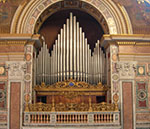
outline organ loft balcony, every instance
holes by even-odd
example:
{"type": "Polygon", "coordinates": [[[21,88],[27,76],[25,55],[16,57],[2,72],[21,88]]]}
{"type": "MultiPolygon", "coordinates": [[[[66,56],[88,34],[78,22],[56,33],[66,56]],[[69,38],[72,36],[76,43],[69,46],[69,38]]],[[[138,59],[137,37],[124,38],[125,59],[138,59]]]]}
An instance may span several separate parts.
{"type": "Polygon", "coordinates": [[[69,80],[58,82],[51,85],[45,85],[45,82],[40,85],[36,85],[34,88],[36,100],[36,103],[30,104],[28,104],[28,100],[25,102],[27,102],[25,107],[24,118],[24,125],[27,126],[34,126],[38,125],[45,126],[53,126],[78,125],[88,126],[93,125],[98,125],[119,126],[120,124],[120,113],[118,109],[117,98],[115,99],[117,100],[112,103],[107,103],[106,100],[106,94],[109,89],[106,85],[102,85],[102,83],[98,83],[97,85],[92,85],[88,83],[81,81],[77,81],[73,79],[69,79],[69,80]]]}

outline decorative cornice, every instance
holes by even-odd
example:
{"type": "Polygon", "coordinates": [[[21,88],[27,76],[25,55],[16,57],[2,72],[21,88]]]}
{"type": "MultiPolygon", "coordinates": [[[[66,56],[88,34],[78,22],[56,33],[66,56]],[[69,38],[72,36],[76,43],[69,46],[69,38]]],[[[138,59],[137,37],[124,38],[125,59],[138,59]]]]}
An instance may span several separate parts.
{"type": "Polygon", "coordinates": [[[150,35],[138,34],[128,35],[130,34],[124,34],[122,35],[104,35],[101,41],[101,47],[102,45],[105,49],[106,48],[110,45],[126,45],[141,46],[150,46],[150,35]]]}
{"type": "Polygon", "coordinates": [[[40,47],[41,45],[42,40],[40,35],[38,34],[34,35],[30,34],[0,34],[0,45],[25,45],[30,44],[35,45],[36,48],[40,47]]]}

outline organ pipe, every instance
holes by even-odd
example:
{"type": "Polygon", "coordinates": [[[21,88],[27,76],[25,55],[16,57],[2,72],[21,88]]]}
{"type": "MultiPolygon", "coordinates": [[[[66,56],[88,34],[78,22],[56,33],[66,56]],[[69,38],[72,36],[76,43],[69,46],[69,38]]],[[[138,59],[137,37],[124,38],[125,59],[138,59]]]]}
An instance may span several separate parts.
{"type": "Polygon", "coordinates": [[[96,84],[99,82],[103,82],[105,81],[106,73],[106,63],[105,54],[101,48],[99,39],[96,43],[93,53],[92,53],[86,37],[85,34],[82,29],[79,25],[79,22],[76,21],[76,17],[71,13],[70,14],[70,18],[66,20],[66,24],[64,24],[53,46],[53,50],[51,52],[51,56],[50,54],[46,44],[45,45],[45,41],[43,41],[43,45],[40,52],[35,60],[36,66],[34,71],[36,71],[36,83],[40,85],[43,81],[47,84],[51,84],[68,79],[72,78],[79,81],[84,81],[92,84],[96,84]]]}
{"type": "Polygon", "coordinates": [[[79,70],[80,66],[80,57],[79,59],[80,55],[80,48],[79,35],[79,22],[77,22],[77,33],[76,31],[77,35],[77,56],[76,54],[77,58],[77,79],[79,82],[80,73],[79,75],[80,68],[79,70]]]}
{"type": "Polygon", "coordinates": [[[64,61],[63,65],[63,69],[64,77],[64,81],[66,78],[66,49],[67,51],[66,46],[66,25],[64,23],[63,28],[63,35],[64,33],[63,38],[63,63],[64,61]]]}
{"type": "Polygon", "coordinates": [[[66,34],[67,38],[67,44],[66,42],[67,50],[67,56],[66,60],[67,64],[66,63],[67,69],[66,68],[67,76],[66,74],[67,78],[68,80],[69,78],[69,50],[70,52],[69,47],[69,19],[67,19],[67,34],[66,32],[67,36],[66,34]]]}
{"type": "Polygon", "coordinates": [[[73,20],[73,32],[74,36],[73,34],[74,38],[73,36],[74,41],[73,39],[74,43],[73,45],[74,51],[73,58],[74,56],[73,60],[74,64],[73,68],[74,70],[73,69],[74,72],[74,76],[73,74],[75,80],[77,77],[77,63],[76,65],[77,59],[77,53],[76,55],[77,51],[77,43],[76,39],[77,41],[76,33],[77,35],[76,31],[77,27],[76,26],[77,22],[76,24],[76,18],[74,15],[73,20]]]}
{"type": "Polygon", "coordinates": [[[82,63],[83,58],[82,57],[83,53],[82,49],[83,51],[82,46],[83,48],[82,37],[82,29],[81,26],[79,30],[80,38],[80,42],[79,40],[80,44],[80,48],[78,49],[80,49],[80,53],[79,58],[80,56],[80,63],[79,70],[80,76],[79,74],[80,78],[80,81],[84,80],[83,79],[83,72],[82,67],[83,61],[82,63]]]}
{"type": "Polygon", "coordinates": [[[72,79],[73,75],[73,57],[72,59],[73,55],[73,41],[72,43],[73,39],[73,33],[72,35],[73,31],[72,22],[73,22],[72,15],[72,13],[70,13],[70,33],[69,31],[70,37],[69,36],[70,42],[70,44],[69,42],[70,48],[70,76],[72,79]]]}

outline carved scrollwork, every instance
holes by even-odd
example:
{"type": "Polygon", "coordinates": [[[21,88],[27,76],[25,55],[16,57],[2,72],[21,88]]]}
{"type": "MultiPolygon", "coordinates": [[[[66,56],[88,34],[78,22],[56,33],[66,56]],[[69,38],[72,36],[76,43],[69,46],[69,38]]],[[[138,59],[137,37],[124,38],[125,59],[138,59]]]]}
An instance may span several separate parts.
{"type": "Polygon", "coordinates": [[[65,103],[60,103],[55,105],[55,110],[58,111],[88,111],[89,107],[89,105],[84,103],[77,104],[75,103],[71,103],[63,104],[65,103]]]}
{"type": "Polygon", "coordinates": [[[72,99],[80,95],[84,95],[84,92],[76,92],[72,91],[69,91],[65,92],[59,92],[55,95],[64,96],[65,98],[72,99]]]}
{"type": "Polygon", "coordinates": [[[92,107],[93,111],[114,111],[115,109],[115,105],[113,104],[109,104],[105,102],[101,102],[103,103],[96,104],[92,104],[92,107]]]}
{"type": "Polygon", "coordinates": [[[77,88],[79,91],[83,91],[85,90],[90,91],[88,90],[93,90],[98,91],[96,90],[103,91],[107,91],[108,89],[108,87],[101,84],[103,83],[100,82],[96,85],[92,85],[88,83],[80,81],[72,80],[74,79],[68,79],[70,80],[66,80],[62,82],[58,82],[52,85],[45,85],[45,83],[43,83],[40,85],[35,86],[34,90],[35,89],[37,91],[52,91],[54,90],[59,91],[63,91],[68,89],[70,91],[77,91],[77,88]]]}
{"type": "Polygon", "coordinates": [[[76,111],[88,111],[89,109],[89,105],[84,103],[80,103],[82,104],[78,104],[77,107],[76,111]]]}
{"type": "Polygon", "coordinates": [[[62,103],[58,103],[60,104],[56,104],[55,107],[55,111],[66,111],[67,109],[66,110],[66,105],[62,103]]]}
{"type": "MultiPolygon", "coordinates": [[[[55,104],[54,108],[56,109],[54,111],[65,111],[63,112],[70,111],[89,111],[90,106],[88,105],[90,104],[82,103],[57,103],[59,104],[55,104]]],[[[52,109],[52,104],[45,104],[40,102],[40,103],[33,104],[29,104],[25,111],[33,112],[34,111],[50,112],[53,112],[52,109]]],[[[104,102],[100,103],[93,103],[92,106],[92,110],[90,111],[118,111],[118,108],[115,107],[119,105],[115,104],[117,105],[114,104],[111,104],[104,102]]]]}
{"type": "Polygon", "coordinates": [[[29,104],[29,111],[51,111],[52,107],[52,105],[50,104],[45,104],[40,102],[40,103],[33,104],[29,104]]]}

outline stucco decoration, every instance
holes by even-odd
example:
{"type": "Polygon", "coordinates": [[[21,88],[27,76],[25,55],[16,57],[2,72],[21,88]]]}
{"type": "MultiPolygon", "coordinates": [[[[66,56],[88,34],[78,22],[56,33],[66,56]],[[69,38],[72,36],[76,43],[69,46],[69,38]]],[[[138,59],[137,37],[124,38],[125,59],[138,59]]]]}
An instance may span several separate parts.
{"type": "Polygon", "coordinates": [[[10,61],[6,62],[6,67],[8,70],[8,78],[11,80],[23,80],[24,78],[24,73],[26,70],[26,63],[23,61],[10,61]]]}
{"type": "MultiPolygon", "coordinates": [[[[49,7],[58,2],[60,2],[63,0],[32,0],[27,3],[28,4],[23,4],[19,6],[13,18],[11,26],[11,33],[34,33],[35,26],[38,19],[43,12],[49,7]]],[[[113,1],[103,0],[81,0],[81,2],[85,2],[95,8],[102,14],[106,21],[109,29],[109,33],[112,34],[132,34],[132,28],[130,20],[126,11],[124,7],[114,3],[113,1]]],[[[87,12],[90,10],[84,10],[87,12]]],[[[53,11],[52,9],[51,11],[53,11]]]]}
{"type": "Polygon", "coordinates": [[[120,79],[134,79],[136,70],[136,62],[125,62],[121,61],[117,63],[116,68],[119,73],[120,79]]]}

